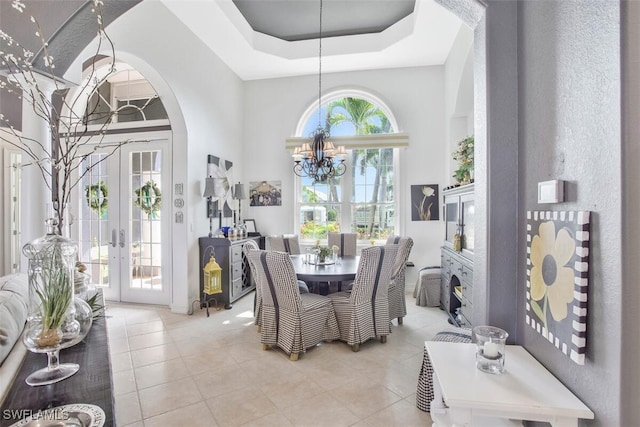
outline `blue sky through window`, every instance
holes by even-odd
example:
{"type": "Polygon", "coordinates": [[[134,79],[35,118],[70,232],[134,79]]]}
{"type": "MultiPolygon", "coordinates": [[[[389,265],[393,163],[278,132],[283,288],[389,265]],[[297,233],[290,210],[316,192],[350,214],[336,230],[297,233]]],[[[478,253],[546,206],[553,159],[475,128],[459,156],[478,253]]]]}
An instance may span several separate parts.
{"type": "MultiPolygon", "coordinates": [[[[376,169],[370,166],[366,168],[365,175],[361,174],[359,164],[354,164],[352,174],[354,181],[353,196],[352,201],[359,203],[365,203],[371,201],[371,188],[367,188],[366,184],[374,182],[376,169]]],[[[311,114],[304,127],[301,137],[310,137],[313,132],[318,128],[320,118],[320,125],[323,126],[326,119],[327,106],[323,105],[320,110],[320,116],[317,109],[311,114]]],[[[331,136],[352,136],[356,134],[355,128],[353,124],[347,122],[343,122],[330,128],[330,132],[331,136]]],[[[322,190],[329,187],[325,185],[316,185],[316,192],[320,199],[325,200],[326,193],[322,190]]],[[[303,186],[311,188],[314,180],[303,176],[302,181],[303,186]]],[[[381,126],[380,118],[376,117],[372,117],[369,121],[374,125],[381,126]]],[[[336,114],[342,114],[347,115],[343,108],[338,107],[333,109],[336,114]]],[[[340,187],[337,188],[339,200],[342,200],[342,192],[340,187]]]]}

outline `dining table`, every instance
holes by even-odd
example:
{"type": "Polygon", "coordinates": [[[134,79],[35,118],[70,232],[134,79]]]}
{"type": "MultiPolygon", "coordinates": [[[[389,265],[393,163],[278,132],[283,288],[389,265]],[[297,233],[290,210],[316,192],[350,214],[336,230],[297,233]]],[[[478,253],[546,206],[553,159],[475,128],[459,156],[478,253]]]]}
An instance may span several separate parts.
{"type": "MultiPolygon", "coordinates": [[[[290,255],[297,278],[297,279],[312,284],[342,283],[354,280],[357,272],[360,256],[346,256],[339,258],[336,262],[332,262],[319,264],[314,264],[307,262],[307,254],[290,255]]],[[[318,286],[319,290],[325,286],[318,286]]]]}

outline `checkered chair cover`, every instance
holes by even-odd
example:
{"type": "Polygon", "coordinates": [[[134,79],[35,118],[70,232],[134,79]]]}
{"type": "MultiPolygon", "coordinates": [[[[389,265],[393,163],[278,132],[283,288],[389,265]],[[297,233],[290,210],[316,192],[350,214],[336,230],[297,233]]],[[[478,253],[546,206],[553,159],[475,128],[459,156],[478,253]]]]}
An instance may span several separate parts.
{"type": "Polygon", "coordinates": [[[409,237],[392,236],[387,239],[387,244],[397,244],[399,248],[393,266],[389,288],[389,320],[398,319],[398,324],[402,324],[402,318],[407,315],[405,292],[405,274],[406,264],[413,245],[413,239],[409,237]]]}
{"type": "Polygon", "coordinates": [[[256,285],[256,291],[254,303],[254,315],[255,319],[254,324],[261,326],[262,302],[262,287],[258,280],[258,276],[255,267],[251,258],[249,256],[249,252],[259,250],[259,247],[256,241],[252,240],[249,240],[243,244],[242,250],[244,255],[248,262],[250,268],[251,274],[252,279],[256,285]]]}
{"type": "Polygon", "coordinates": [[[337,316],[341,340],[352,346],[354,351],[359,350],[359,344],[363,343],[370,339],[380,337],[384,343],[386,336],[391,333],[389,322],[388,286],[393,263],[398,249],[397,245],[386,245],[362,249],[361,256],[353,286],[350,292],[338,292],[329,295],[337,316]]]}
{"type": "Polygon", "coordinates": [[[268,249],[272,251],[285,252],[287,252],[285,245],[284,235],[274,235],[270,236],[267,236],[268,249]]]}
{"type": "MultiPolygon", "coordinates": [[[[433,384],[433,368],[425,345],[423,359],[423,363],[420,372],[417,386],[416,403],[417,408],[425,412],[430,412],[430,407],[431,403],[434,399],[433,384]]],[[[472,333],[470,329],[466,328],[456,328],[455,330],[443,331],[437,333],[431,341],[457,342],[468,343],[472,341],[472,333]]]]}
{"type": "Polygon", "coordinates": [[[297,360],[298,354],[324,340],[328,341],[338,339],[340,335],[334,310],[330,300],[324,296],[313,294],[299,294],[296,276],[291,259],[287,253],[260,250],[250,252],[249,257],[253,262],[257,271],[258,282],[262,284],[262,320],[261,341],[262,345],[276,345],[289,354],[292,360],[297,360]]]}
{"type": "Polygon", "coordinates": [[[357,252],[357,233],[328,233],[328,245],[330,248],[335,245],[339,247],[339,257],[348,256],[356,256],[357,252]]]}
{"type": "Polygon", "coordinates": [[[272,236],[268,236],[267,238],[269,245],[270,250],[274,251],[285,252],[294,255],[302,254],[301,253],[298,235],[274,235],[272,236]]]}

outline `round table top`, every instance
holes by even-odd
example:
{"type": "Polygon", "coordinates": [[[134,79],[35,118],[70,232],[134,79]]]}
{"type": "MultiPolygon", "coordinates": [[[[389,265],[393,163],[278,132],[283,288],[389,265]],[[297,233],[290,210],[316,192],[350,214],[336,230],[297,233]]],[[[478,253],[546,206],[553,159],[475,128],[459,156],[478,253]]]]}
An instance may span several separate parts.
{"type": "Polygon", "coordinates": [[[355,279],[360,256],[347,256],[340,258],[337,264],[317,265],[304,263],[305,255],[291,255],[291,259],[298,279],[311,282],[340,282],[355,279]]]}

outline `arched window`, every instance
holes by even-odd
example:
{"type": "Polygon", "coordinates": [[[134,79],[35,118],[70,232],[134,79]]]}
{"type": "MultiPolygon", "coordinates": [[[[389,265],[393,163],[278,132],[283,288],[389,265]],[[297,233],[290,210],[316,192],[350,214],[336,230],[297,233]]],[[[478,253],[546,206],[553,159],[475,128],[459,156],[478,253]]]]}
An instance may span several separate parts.
{"type": "Polygon", "coordinates": [[[335,145],[344,144],[348,154],[345,160],[347,172],[340,177],[331,178],[325,182],[314,182],[313,178],[303,177],[297,179],[296,218],[302,240],[325,240],[328,232],[356,232],[360,240],[386,240],[388,235],[395,234],[397,229],[396,214],[397,163],[398,151],[393,144],[377,143],[387,134],[397,133],[396,122],[386,106],[379,100],[367,94],[351,91],[332,94],[324,99],[319,112],[317,105],[308,109],[303,116],[298,127],[298,135],[303,138],[308,137],[319,125],[329,129],[335,145]]]}
{"type": "Polygon", "coordinates": [[[155,120],[168,120],[167,113],[160,99],[154,89],[140,73],[132,69],[126,69],[115,73],[90,95],[84,119],[89,124],[102,124],[109,120],[115,123],[145,122],[155,120]]]}

